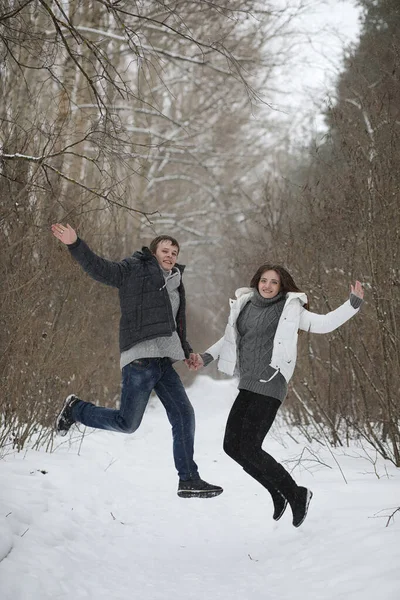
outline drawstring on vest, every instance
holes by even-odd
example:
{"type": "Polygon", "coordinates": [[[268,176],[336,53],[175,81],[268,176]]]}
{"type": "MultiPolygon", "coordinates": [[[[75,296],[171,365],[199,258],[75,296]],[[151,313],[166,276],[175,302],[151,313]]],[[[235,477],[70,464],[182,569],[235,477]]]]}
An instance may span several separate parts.
{"type": "Polygon", "coordinates": [[[270,382],[279,372],[280,374],[280,368],[276,369],[274,374],[267,380],[262,379],[258,380],[262,383],[265,383],[270,382]]]}

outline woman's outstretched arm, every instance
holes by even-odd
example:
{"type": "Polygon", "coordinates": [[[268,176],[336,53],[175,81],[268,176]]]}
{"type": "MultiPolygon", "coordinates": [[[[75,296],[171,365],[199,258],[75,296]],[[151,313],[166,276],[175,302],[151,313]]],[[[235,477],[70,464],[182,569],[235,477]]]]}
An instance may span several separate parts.
{"type": "Polygon", "coordinates": [[[356,281],[354,286],[351,284],[351,295],[355,297],[355,301],[350,299],[336,309],[324,315],[317,314],[303,309],[300,318],[300,329],[314,333],[324,334],[335,330],[351,318],[358,312],[364,297],[364,292],[360,282],[356,281]]]}

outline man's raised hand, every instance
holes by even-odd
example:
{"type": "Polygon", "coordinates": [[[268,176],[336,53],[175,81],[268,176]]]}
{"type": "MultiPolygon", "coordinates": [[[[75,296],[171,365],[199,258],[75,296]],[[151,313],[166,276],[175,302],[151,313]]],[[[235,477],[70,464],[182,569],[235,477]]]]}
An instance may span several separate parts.
{"type": "Polygon", "coordinates": [[[51,226],[52,234],[57,238],[63,243],[67,245],[73,244],[77,239],[77,235],[74,229],[68,224],[64,227],[62,224],[56,223],[51,226]]]}

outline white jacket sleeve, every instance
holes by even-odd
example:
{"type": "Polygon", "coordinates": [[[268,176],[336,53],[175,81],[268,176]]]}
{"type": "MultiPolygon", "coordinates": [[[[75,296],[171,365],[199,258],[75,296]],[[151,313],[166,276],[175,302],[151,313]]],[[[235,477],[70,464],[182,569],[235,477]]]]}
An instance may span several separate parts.
{"type": "Polygon", "coordinates": [[[218,358],[220,354],[221,350],[224,340],[224,336],[222,336],[218,341],[205,351],[205,353],[207,353],[213,356],[214,360],[218,358]]]}
{"type": "Polygon", "coordinates": [[[324,315],[314,313],[307,310],[302,307],[301,311],[299,327],[301,329],[308,332],[322,334],[328,333],[335,330],[347,321],[357,313],[360,309],[355,309],[351,306],[350,299],[336,309],[324,315]]]}

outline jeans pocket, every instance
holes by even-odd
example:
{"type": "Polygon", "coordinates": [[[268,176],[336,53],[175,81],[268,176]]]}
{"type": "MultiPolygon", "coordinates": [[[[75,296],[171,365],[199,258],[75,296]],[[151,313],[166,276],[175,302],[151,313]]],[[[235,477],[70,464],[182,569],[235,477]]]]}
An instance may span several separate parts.
{"type": "Polygon", "coordinates": [[[138,359],[131,361],[130,366],[138,370],[143,370],[149,368],[149,367],[151,363],[151,359],[149,358],[140,358],[142,359],[138,359]]]}

